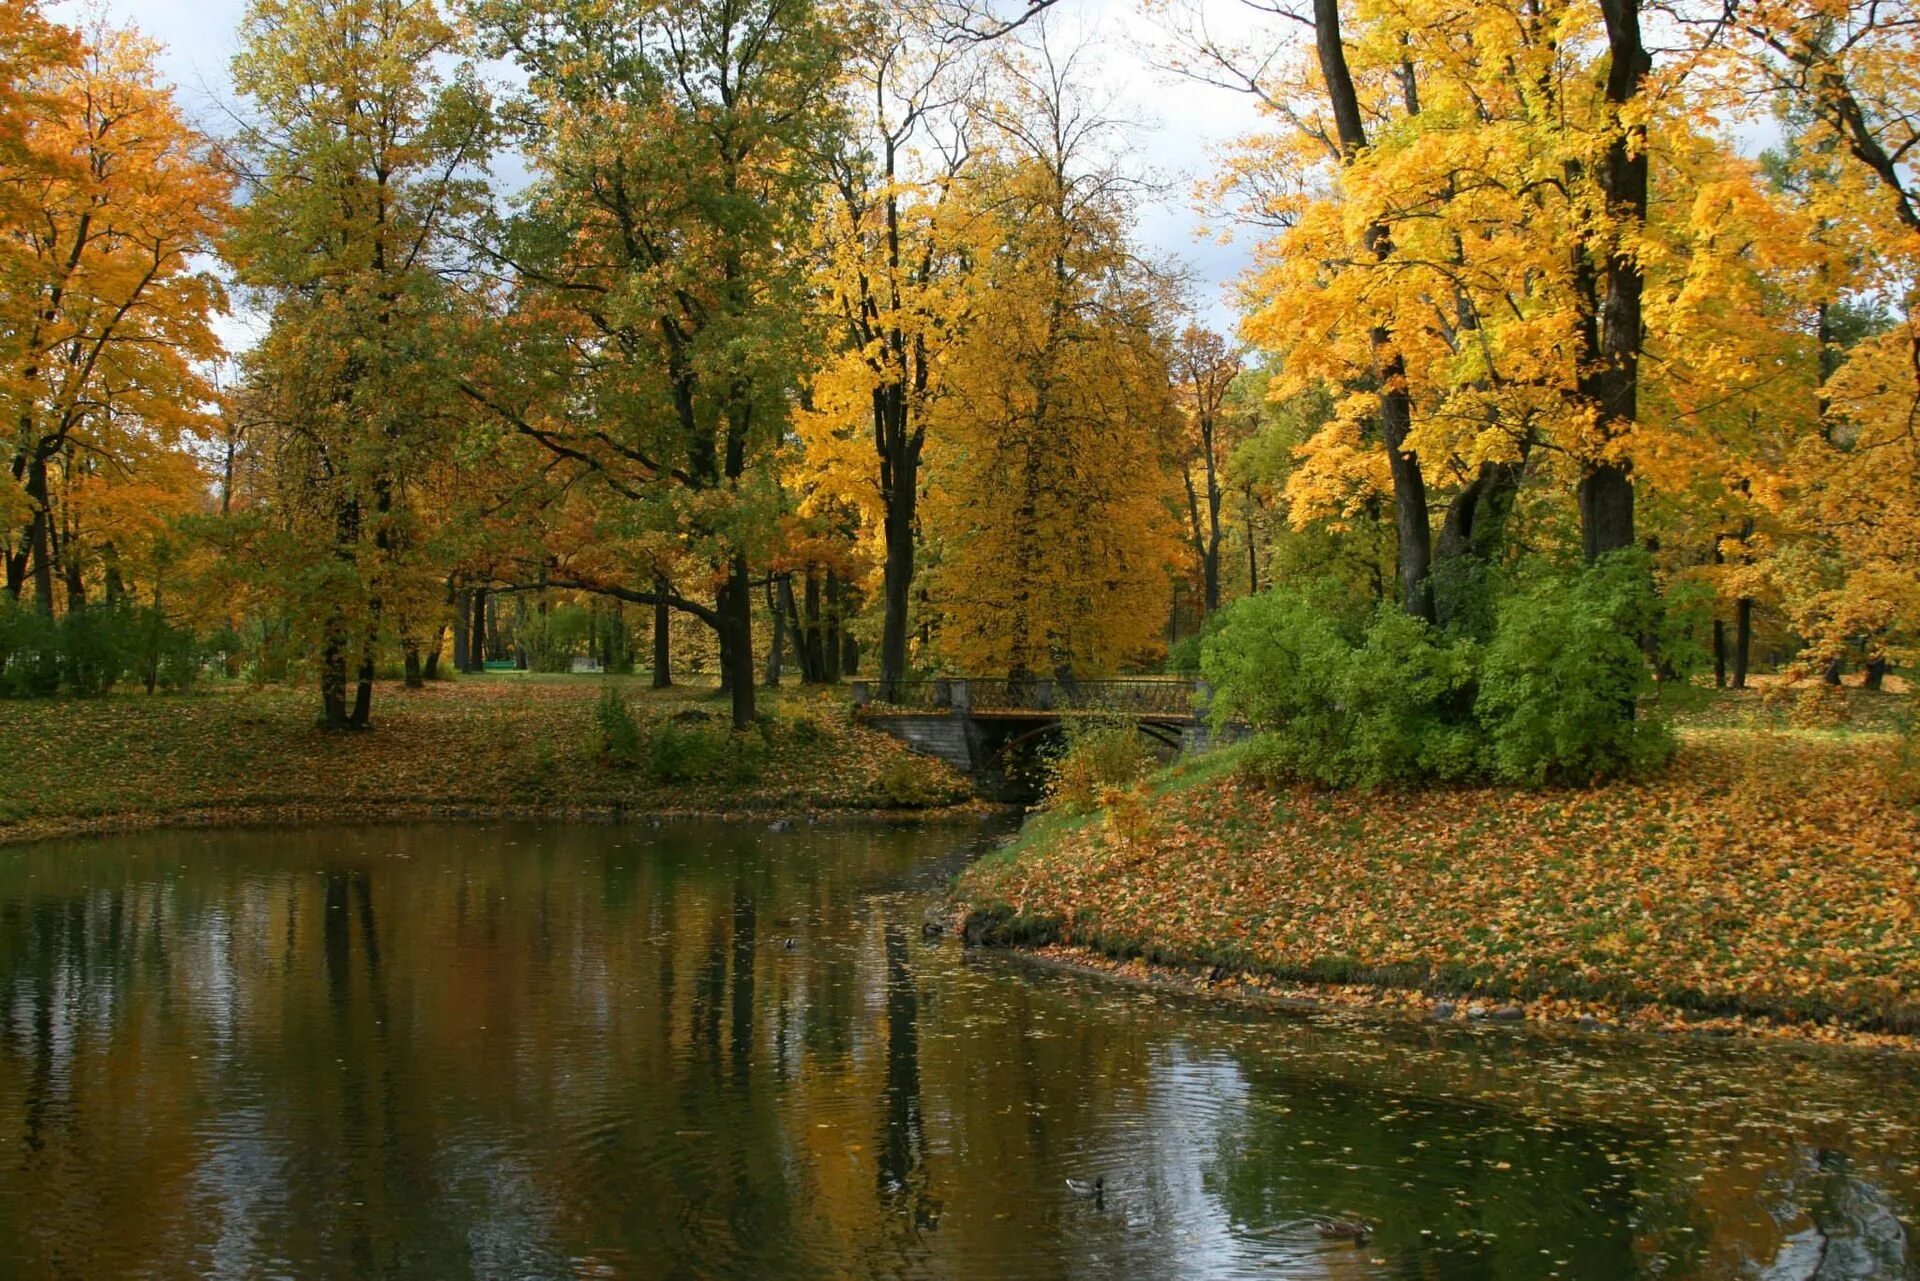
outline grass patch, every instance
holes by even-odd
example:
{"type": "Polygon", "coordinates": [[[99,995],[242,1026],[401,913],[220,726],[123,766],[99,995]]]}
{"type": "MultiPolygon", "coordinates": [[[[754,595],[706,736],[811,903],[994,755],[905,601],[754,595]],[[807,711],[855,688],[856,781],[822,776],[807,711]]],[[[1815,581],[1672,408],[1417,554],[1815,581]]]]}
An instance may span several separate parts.
{"type": "Polygon", "coordinates": [[[322,817],[419,810],[576,812],[765,811],[940,807],[968,799],[966,781],[936,760],[912,754],[890,737],[854,725],[841,690],[792,688],[761,693],[762,720],[745,736],[728,734],[728,701],[710,688],[649,689],[643,677],[487,675],[435,683],[420,692],[383,684],[376,693],[372,731],[328,734],[315,726],[317,697],[306,689],[223,687],[175,697],[122,693],[100,698],[0,702],[0,839],[22,839],[108,816],[133,821],[193,813],[284,809],[322,817]],[[657,753],[669,767],[649,769],[657,753]]]}

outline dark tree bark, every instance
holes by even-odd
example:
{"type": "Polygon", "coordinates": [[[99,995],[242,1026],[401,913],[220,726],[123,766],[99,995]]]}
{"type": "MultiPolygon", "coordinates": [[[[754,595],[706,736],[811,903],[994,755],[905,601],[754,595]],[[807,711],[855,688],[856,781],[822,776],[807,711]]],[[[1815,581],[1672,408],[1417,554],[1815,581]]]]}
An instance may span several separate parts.
{"type": "MultiPolygon", "coordinates": [[[[1401,604],[1407,613],[1431,622],[1437,619],[1431,585],[1432,535],[1424,479],[1418,459],[1404,447],[1411,431],[1411,401],[1407,389],[1405,363],[1386,326],[1375,325],[1371,333],[1381,394],[1380,428],[1388,453],[1393,489],[1398,542],[1397,561],[1401,604]]],[[[1340,149],[1348,161],[1367,146],[1363,117],[1345,53],[1341,31],[1338,0],[1313,0],[1317,54],[1335,120],[1340,149]]],[[[1375,221],[1364,231],[1364,243],[1377,262],[1388,260],[1394,248],[1386,225],[1375,221]]]]}
{"type": "Polygon", "coordinates": [[[834,683],[840,678],[841,628],[843,610],[844,588],[833,571],[828,569],[825,578],[824,602],[826,609],[821,638],[821,652],[823,679],[826,683],[834,683]]]}
{"type": "Polygon", "coordinates": [[[765,588],[765,599],[772,626],[772,632],[765,672],[764,684],[771,688],[779,687],[782,680],[787,621],[785,612],[781,606],[774,576],[769,576],[765,588]]]}
{"type": "Polygon", "coordinates": [[[1825,685],[1831,687],[1839,687],[1843,684],[1844,660],[1838,656],[1825,663],[1822,672],[1822,680],[1825,685]]]}
{"type": "Polygon", "coordinates": [[[330,625],[322,644],[320,670],[321,692],[323,705],[322,726],[329,729],[345,729],[350,727],[347,706],[346,688],[347,684],[345,650],[346,639],[343,628],[336,630],[330,625]]]}
{"type": "Polygon", "coordinates": [[[1508,518],[1517,495],[1524,469],[1524,461],[1484,462],[1476,474],[1450,501],[1443,518],[1435,552],[1435,568],[1441,581],[1436,597],[1436,620],[1444,625],[1457,620],[1465,602],[1458,597],[1461,591],[1470,586],[1468,573],[1458,572],[1470,564],[1491,565],[1497,561],[1508,518]]]}
{"type": "MultiPolygon", "coordinates": [[[[655,601],[654,606],[652,649],[652,689],[670,688],[673,683],[671,672],[671,654],[670,607],[663,601],[655,601]]],[[[657,576],[655,580],[655,592],[665,593],[669,588],[664,576],[657,576]]]]}
{"type": "Polygon", "coordinates": [[[1255,517],[1256,506],[1252,486],[1250,481],[1245,488],[1246,510],[1246,531],[1250,594],[1258,594],[1260,590],[1260,581],[1256,534],[1257,528],[1255,517]]]}
{"type": "Polygon", "coordinates": [[[1888,659],[1882,656],[1869,660],[1865,668],[1863,688],[1873,691],[1881,691],[1884,687],[1884,680],[1889,667],[1888,659]]]}
{"type": "MultiPolygon", "coordinates": [[[[1618,116],[1639,97],[1652,63],[1640,29],[1640,0],[1600,0],[1611,54],[1604,96],[1614,118],[1599,177],[1607,214],[1623,240],[1635,236],[1647,218],[1649,165],[1644,126],[1623,124],[1618,116]]],[[[1593,268],[1602,286],[1598,317],[1591,327],[1590,367],[1580,376],[1580,390],[1597,412],[1603,442],[1637,419],[1637,372],[1642,343],[1642,272],[1636,257],[1621,245],[1610,245],[1604,261],[1593,268]]],[[[1587,561],[1634,544],[1634,490],[1626,462],[1602,458],[1589,461],[1578,487],[1583,549],[1587,561]]]]}
{"type": "Polygon", "coordinates": [[[370,726],[370,707],[375,671],[375,663],[371,636],[369,637],[359,666],[354,704],[350,719],[351,728],[364,729],[370,726]]]}
{"type": "Polygon", "coordinates": [[[425,652],[424,675],[425,680],[430,682],[438,679],[440,656],[445,643],[448,629],[444,623],[436,628],[432,644],[425,652]]]}
{"type": "Polygon", "coordinates": [[[469,642],[471,609],[471,592],[463,588],[453,592],[452,660],[454,668],[457,672],[465,673],[471,670],[469,642]]]}
{"type": "Polygon", "coordinates": [[[1735,609],[1735,628],[1734,663],[1732,687],[1738,689],[1746,689],[1751,652],[1753,599],[1744,597],[1736,600],[1735,609]]]}
{"type": "Polygon", "coordinates": [[[731,558],[729,577],[716,599],[716,612],[719,616],[723,660],[727,667],[724,678],[731,695],[732,727],[737,732],[752,727],[755,714],[755,686],[751,623],[752,590],[746,555],[737,553],[731,558]]]}
{"type": "Polygon", "coordinates": [[[472,622],[469,638],[469,671],[484,672],[487,654],[488,616],[488,593],[486,587],[477,587],[471,590],[472,622]]]}
{"type": "Polygon", "coordinates": [[[1726,627],[1724,621],[1716,617],[1712,624],[1715,685],[1716,689],[1724,689],[1728,684],[1726,627]]]}
{"type": "Polygon", "coordinates": [[[27,467],[26,494],[34,509],[28,532],[27,545],[36,600],[36,610],[50,618],[54,611],[54,584],[51,539],[51,512],[46,460],[36,455],[27,467]]]}
{"type": "Polygon", "coordinates": [[[402,640],[404,687],[411,690],[424,689],[425,681],[420,647],[417,641],[409,638],[402,640]]]}

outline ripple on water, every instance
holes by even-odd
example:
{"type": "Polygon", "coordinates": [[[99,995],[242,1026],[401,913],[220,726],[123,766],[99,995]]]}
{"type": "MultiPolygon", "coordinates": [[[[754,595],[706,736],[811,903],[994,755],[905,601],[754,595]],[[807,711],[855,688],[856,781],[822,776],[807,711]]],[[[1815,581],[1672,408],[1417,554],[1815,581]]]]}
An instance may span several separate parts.
{"type": "Polygon", "coordinates": [[[522,1277],[1699,1277],[1828,1275],[1912,1278],[1920,1091],[1910,1062],[1755,1047],[1372,1023],[1350,1015],[1270,1016],[1023,966],[921,937],[923,914],[972,835],[933,830],[497,827],[172,834],[0,853],[0,1252],[15,1275],[522,1277]],[[1321,1236],[1326,1216],[1356,1216],[1374,1228],[1364,1245],[1321,1236]]]}

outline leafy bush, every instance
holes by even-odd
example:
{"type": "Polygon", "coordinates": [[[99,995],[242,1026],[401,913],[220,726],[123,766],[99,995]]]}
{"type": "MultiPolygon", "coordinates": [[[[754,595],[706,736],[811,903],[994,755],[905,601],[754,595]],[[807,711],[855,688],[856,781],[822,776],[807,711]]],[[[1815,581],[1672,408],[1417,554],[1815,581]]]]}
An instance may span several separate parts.
{"type": "Polygon", "coordinates": [[[47,696],[57,692],[60,684],[59,645],[56,625],[53,619],[11,600],[0,600],[0,694],[10,697],[47,696]]]}
{"type": "Polygon", "coordinates": [[[1470,718],[1475,650],[1469,642],[1454,640],[1389,606],[1381,608],[1360,635],[1303,594],[1279,590],[1237,604],[1228,623],[1204,651],[1205,672],[1215,688],[1213,708],[1216,721],[1240,719],[1262,732],[1249,754],[1249,765],[1262,773],[1304,778],[1330,785],[1376,786],[1393,780],[1423,777],[1459,778],[1474,771],[1477,744],[1470,718]]]}
{"type": "Polygon", "coordinates": [[[1487,738],[1487,768],[1498,779],[1537,785],[1548,780],[1583,782],[1656,763],[1669,755],[1674,742],[1668,726],[1640,704],[1655,686],[1641,638],[1657,634],[1661,606],[1642,553],[1617,554],[1573,575],[1541,577],[1501,603],[1494,636],[1483,655],[1475,714],[1487,738]]]}
{"type": "Polygon", "coordinates": [[[23,697],[50,696],[62,691],[81,696],[101,695],[125,678],[139,681],[149,688],[186,688],[198,674],[204,653],[192,634],[169,623],[162,612],[154,607],[93,605],[55,620],[10,600],[0,606],[0,696],[23,697]]]}
{"type": "Polygon", "coordinates": [[[654,727],[648,742],[648,773],[658,783],[719,782],[738,785],[757,781],[765,749],[761,740],[743,734],[737,735],[720,728],[666,721],[654,727]]]}
{"type": "Polygon", "coordinates": [[[949,777],[944,775],[932,762],[908,753],[901,753],[886,766],[878,781],[881,791],[892,806],[903,808],[922,808],[951,803],[961,798],[963,791],[957,791],[949,777]]]}
{"type": "Polygon", "coordinates": [[[1068,725],[1066,744],[1046,765],[1045,795],[1049,806],[1071,812],[1081,812],[1094,808],[1111,789],[1135,782],[1151,770],[1158,759],[1149,742],[1130,721],[1095,720],[1068,725]]]}
{"type": "Polygon", "coordinates": [[[1685,642],[1692,623],[1664,612],[1643,556],[1633,552],[1572,573],[1538,573],[1497,600],[1490,638],[1482,645],[1460,628],[1441,631],[1388,605],[1357,622],[1348,607],[1328,604],[1325,585],[1278,589],[1236,603],[1203,648],[1203,672],[1214,687],[1215,724],[1239,720],[1260,731],[1247,752],[1247,767],[1259,773],[1341,786],[1375,787],[1395,781],[1454,780],[1485,776],[1513,782],[1582,781],[1664,760],[1673,742],[1665,724],[1640,705],[1655,683],[1643,640],[1655,647],[1655,661],[1677,673],[1695,661],[1685,642]]]}
{"type": "Polygon", "coordinates": [[[595,708],[596,755],[604,762],[618,768],[632,768],[641,760],[642,746],[640,729],[625,699],[616,686],[609,684],[602,691],[595,708]]]}

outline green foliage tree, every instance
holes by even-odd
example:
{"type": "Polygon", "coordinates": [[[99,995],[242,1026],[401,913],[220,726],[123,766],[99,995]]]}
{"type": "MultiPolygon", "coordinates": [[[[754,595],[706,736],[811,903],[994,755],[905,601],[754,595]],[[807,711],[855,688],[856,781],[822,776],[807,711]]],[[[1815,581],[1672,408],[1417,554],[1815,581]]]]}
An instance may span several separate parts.
{"type": "Polygon", "coordinates": [[[527,89],[509,105],[508,118],[527,149],[536,179],[496,250],[519,285],[501,324],[500,359],[475,371],[467,393],[581,479],[597,532],[593,554],[559,566],[552,582],[691,613],[715,629],[737,730],[754,720],[751,562],[766,549],[779,508],[775,456],[808,355],[801,254],[818,189],[816,158],[837,127],[841,49],[829,12],[807,0],[663,2],[655,0],[487,0],[479,9],[498,50],[516,60],[527,89]],[[665,580],[668,560],[683,578],[665,580]]]}
{"type": "Polygon", "coordinates": [[[456,233],[480,212],[485,189],[477,174],[490,146],[489,111],[470,65],[459,58],[470,34],[429,0],[252,0],[233,70],[254,108],[237,146],[249,171],[248,199],[228,248],[240,278],[269,312],[269,332],[247,361],[248,378],[263,413],[274,475],[272,503],[254,547],[304,637],[317,650],[323,723],[332,729],[367,727],[377,651],[384,630],[437,596],[439,577],[420,561],[425,514],[416,500],[426,471],[447,450],[456,303],[447,279],[456,265],[456,233]]]}

